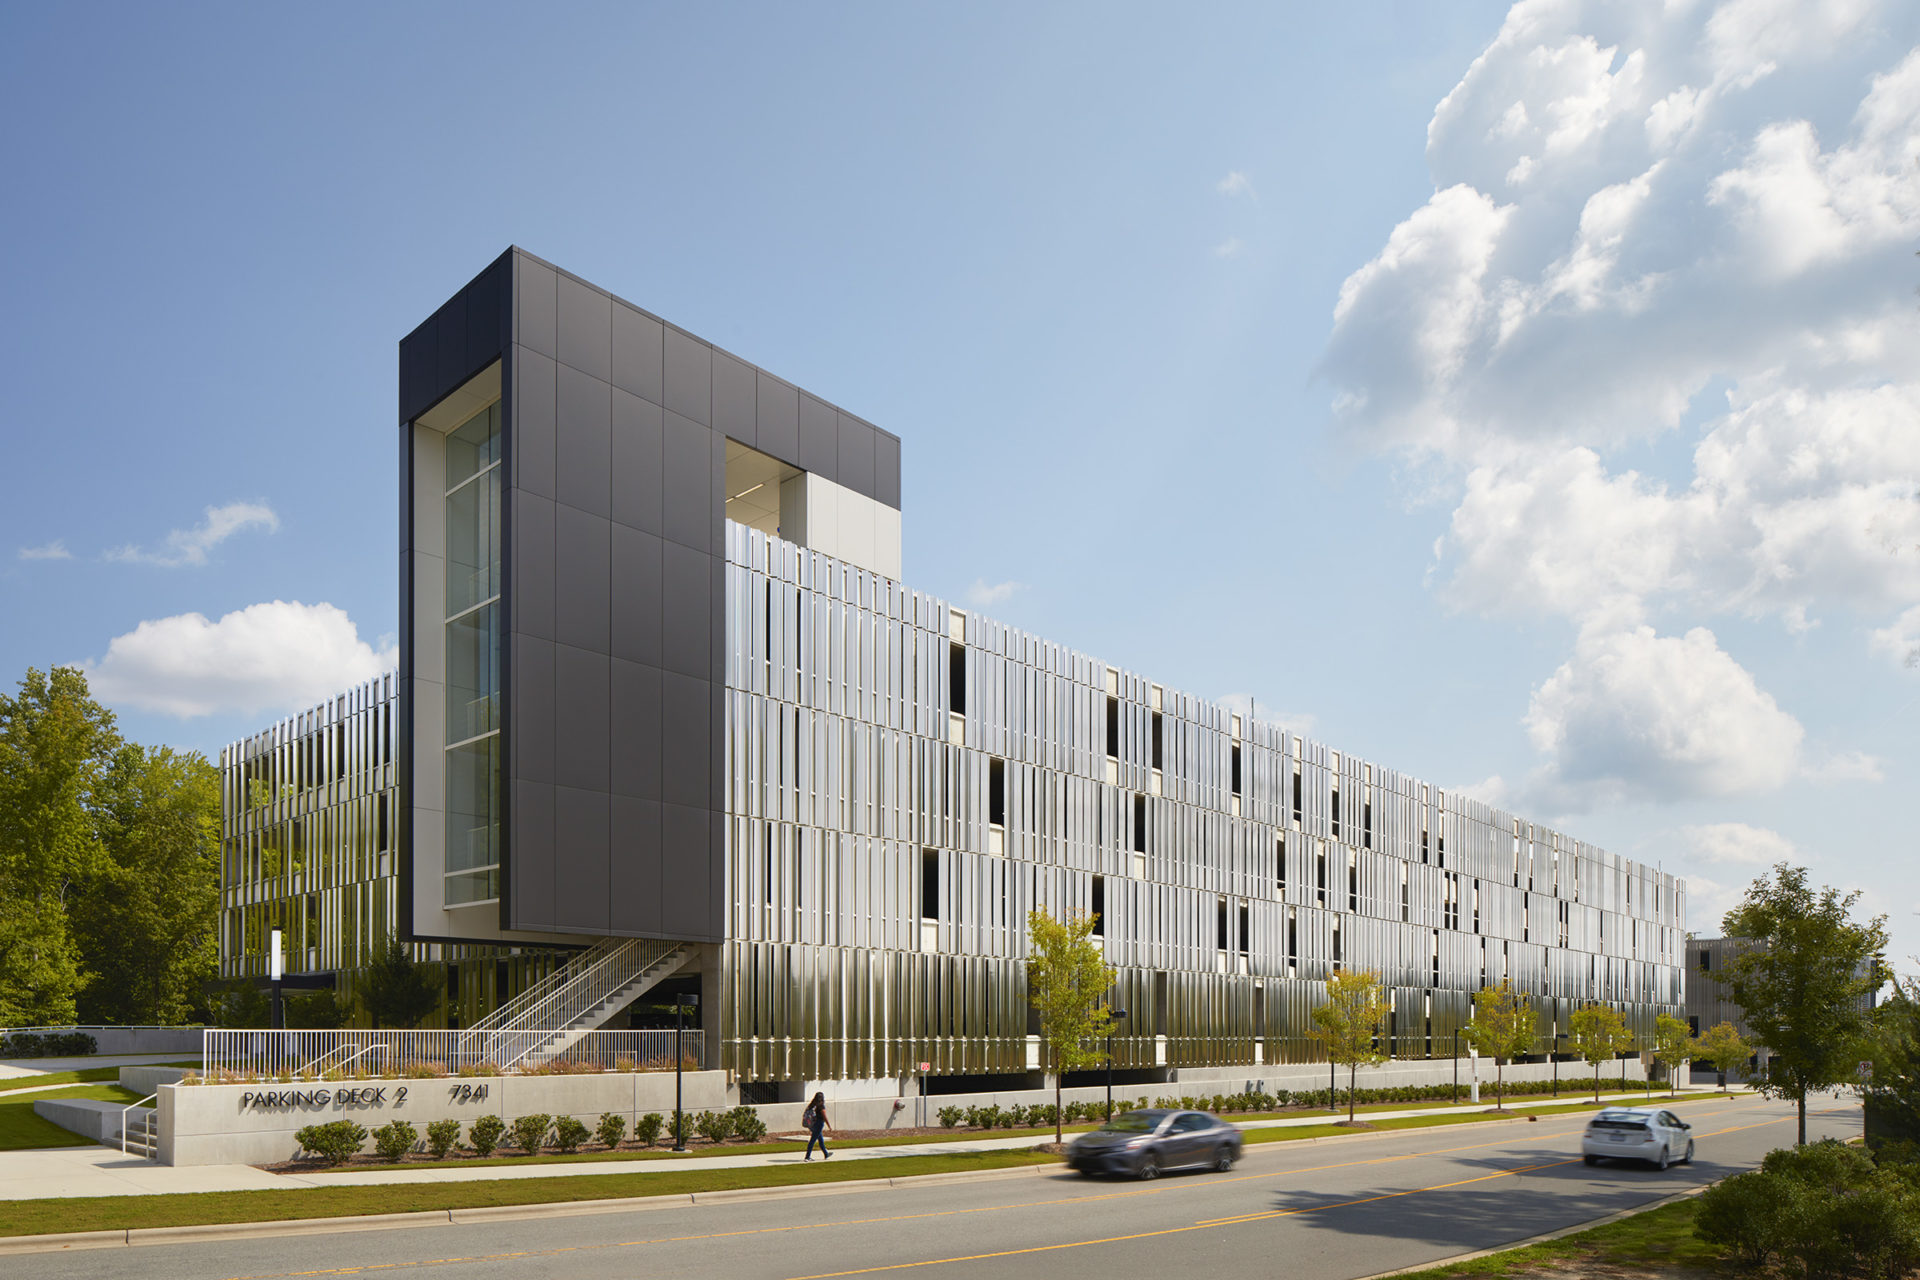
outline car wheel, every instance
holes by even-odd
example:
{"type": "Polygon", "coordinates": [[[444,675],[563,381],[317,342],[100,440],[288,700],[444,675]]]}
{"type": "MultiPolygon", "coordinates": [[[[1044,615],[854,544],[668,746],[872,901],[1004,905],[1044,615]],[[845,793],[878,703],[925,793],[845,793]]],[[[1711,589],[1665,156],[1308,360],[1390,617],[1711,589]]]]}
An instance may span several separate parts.
{"type": "Polygon", "coordinates": [[[1231,1172],[1237,1155],[1231,1144],[1223,1144],[1215,1154],[1214,1167],[1219,1173],[1231,1172]]]}
{"type": "Polygon", "coordinates": [[[1687,1144],[1685,1152],[1681,1162],[1687,1164],[1691,1165],[1694,1155],[1694,1142],[1690,1139],[1687,1144]]]}
{"type": "Polygon", "coordinates": [[[1597,1166],[1600,1162],[1599,1156],[1588,1154],[1583,1156],[1584,1164],[1589,1167],[1597,1166]]]}
{"type": "Polygon", "coordinates": [[[1154,1180],[1159,1174],[1159,1165],[1157,1160],[1151,1153],[1143,1156],[1136,1167],[1136,1176],[1141,1180],[1154,1180]]]}
{"type": "Polygon", "coordinates": [[[1663,1144],[1654,1164],[1657,1169],[1663,1171],[1669,1167],[1671,1154],[1669,1148],[1663,1144]]]}

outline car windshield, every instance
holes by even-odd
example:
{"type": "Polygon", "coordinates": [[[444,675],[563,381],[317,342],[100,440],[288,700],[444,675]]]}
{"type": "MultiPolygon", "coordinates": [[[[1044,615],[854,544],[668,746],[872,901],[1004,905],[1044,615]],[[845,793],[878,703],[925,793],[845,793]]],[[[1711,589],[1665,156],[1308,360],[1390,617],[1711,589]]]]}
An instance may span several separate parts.
{"type": "Polygon", "coordinates": [[[1647,1126],[1645,1118],[1628,1113],[1603,1113],[1592,1121],[1590,1127],[1607,1129],[1644,1130],[1647,1126]]]}
{"type": "Polygon", "coordinates": [[[1130,1112],[1117,1115],[1102,1128],[1107,1130],[1121,1132],[1149,1132],[1156,1128],[1161,1116],[1130,1112]]]}

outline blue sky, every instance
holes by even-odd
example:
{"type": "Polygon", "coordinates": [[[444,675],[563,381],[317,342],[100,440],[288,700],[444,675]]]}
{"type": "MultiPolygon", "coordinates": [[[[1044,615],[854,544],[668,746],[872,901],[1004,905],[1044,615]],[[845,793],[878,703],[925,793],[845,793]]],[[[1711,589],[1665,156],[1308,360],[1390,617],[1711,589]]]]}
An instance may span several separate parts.
{"type": "Polygon", "coordinates": [[[1895,2],[1550,3],[1155,7],[655,6],[350,6],[313,14],[238,6],[11,9],[0,22],[6,371],[0,390],[8,484],[0,512],[0,671],[87,662],[131,735],[210,751],[380,664],[395,627],[395,344],[509,242],[526,247],[889,428],[903,438],[906,579],[1182,689],[1245,701],[1336,746],[1478,795],[1690,877],[1692,927],[1709,934],[1741,883],[1783,856],[1891,914],[1897,958],[1920,952],[1920,877],[1908,809],[1920,699],[1920,391],[1912,286],[1920,277],[1920,19],[1895,2]]]}

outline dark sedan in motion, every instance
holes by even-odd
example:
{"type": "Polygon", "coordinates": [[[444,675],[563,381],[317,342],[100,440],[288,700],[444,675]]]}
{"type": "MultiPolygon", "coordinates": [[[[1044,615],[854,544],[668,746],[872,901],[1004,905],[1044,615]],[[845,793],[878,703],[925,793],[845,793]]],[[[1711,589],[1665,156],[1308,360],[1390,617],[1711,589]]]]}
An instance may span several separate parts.
{"type": "Polygon", "coordinates": [[[1240,1155],[1243,1140],[1237,1126],[1198,1111],[1146,1109],[1122,1113],[1098,1130],[1080,1136],[1069,1146],[1068,1164],[1083,1174],[1112,1173],[1150,1179],[1167,1170],[1205,1167],[1227,1172],[1240,1155]]]}

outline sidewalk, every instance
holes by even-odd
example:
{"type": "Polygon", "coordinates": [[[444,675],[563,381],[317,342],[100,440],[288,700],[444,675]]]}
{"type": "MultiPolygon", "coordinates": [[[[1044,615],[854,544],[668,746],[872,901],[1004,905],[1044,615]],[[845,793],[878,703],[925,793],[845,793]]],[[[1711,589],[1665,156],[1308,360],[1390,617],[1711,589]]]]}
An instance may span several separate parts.
{"type": "MultiPolygon", "coordinates": [[[[166,1194],[327,1186],[468,1182],[512,1179],[664,1173],[685,1169],[737,1169],[801,1163],[801,1152],[745,1153],[734,1155],[691,1154],[673,1159],[602,1160],[501,1166],[411,1166],[398,1169],[274,1174],[247,1165],[163,1166],[99,1146],[0,1153],[0,1200],[166,1194]]],[[[904,1156],[973,1153],[1027,1149],[1044,1140],[1039,1134],[1004,1137],[980,1137],[937,1142],[917,1141],[836,1150],[833,1160],[860,1161],[904,1156]]],[[[1370,1121],[1402,1117],[1471,1114],[1489,1109],[1490,1097],[1477,1104],[1360,1113],[1360,1118],[1370,1121]]],[[[1316,1112],[1276,1119],[1231,1119],[1245,1130],[1322,1125],[1345,1116],[1316,1112]]],[[[1583,1100],[1571,1089],[1558,1098],[1533,1096],[1507,1102],[1510,1111],[1546,1107],[1583,1100]]],[[[1644,1103],[1644,1093],[1602,1095],[1627,1106],[1644,1103]]],[[[1681,1093],[1681,1100],[1717,1096],[1711,1089],[1690,1089],[1681,1093]]],[[[1658,1105],[1667,1095],[1655,1093],[1652,1104],[1658,1105]]]]}

